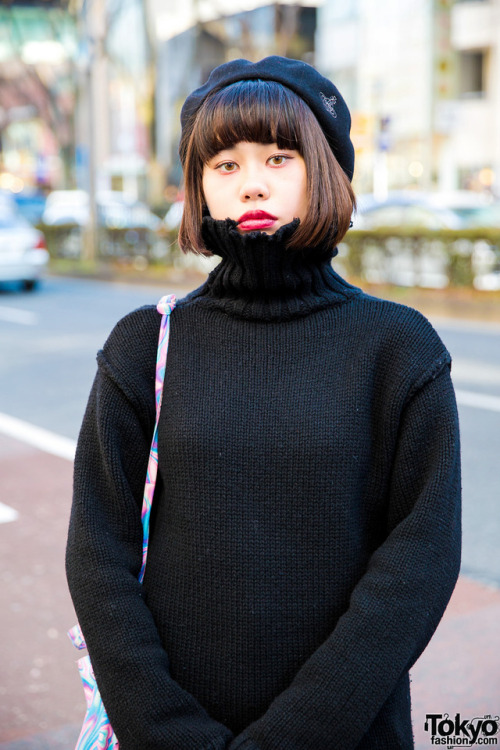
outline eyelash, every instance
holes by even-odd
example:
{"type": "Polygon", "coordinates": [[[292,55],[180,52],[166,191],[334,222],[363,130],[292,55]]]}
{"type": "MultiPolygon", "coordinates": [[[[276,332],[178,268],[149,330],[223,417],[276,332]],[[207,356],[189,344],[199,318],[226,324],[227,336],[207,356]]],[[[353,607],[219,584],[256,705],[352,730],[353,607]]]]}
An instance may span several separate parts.
{"type": "MultiPolygon", "coordinates": [[[[285,160],[280,164],[271,166],[280,167],[287,161],[292,159],[294,157],[283,154],[276,154],[268,158],[268,162],[274,159],[279,158],[285,160]]],[[[235,165],[237,162],[227,161],[215,166],[215,170],[217,170],[223,173],[230,174],[236,170],[230,170],[229,172],[225,172],[222,168],[228,165],[235,165]]]]}

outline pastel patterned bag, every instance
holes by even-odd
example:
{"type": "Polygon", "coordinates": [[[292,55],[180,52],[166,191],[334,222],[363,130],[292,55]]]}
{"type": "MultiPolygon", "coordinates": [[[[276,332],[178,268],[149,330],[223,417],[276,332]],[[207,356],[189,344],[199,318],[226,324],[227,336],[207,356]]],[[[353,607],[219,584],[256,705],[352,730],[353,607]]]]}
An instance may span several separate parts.
{"type": "MultiPolygon", "coordinates": [[[[168,295],[161,298],[156,308],[162,316],[158,345],[155,384],[156,417],[147,470],[142,509],[143,544],[142,563],[138,581],[143,582],[148,549],[150,516],[156,480],[158,463],[158,422],[160,413],[170,330],[170,314],[175,307],[176,301],[175,295],[168,295]]],[[[113,750],[119,748],[119,742],[111,726],[98,689],[89,656],[88,655],[78,660],[78,666],[83,685],[87,708],[82,729],[76,744],[75,750],[113,750]]],[[[75,625],[68,634],[76,648],[81,649],[87,647],[79,625],[75,625]]]]}

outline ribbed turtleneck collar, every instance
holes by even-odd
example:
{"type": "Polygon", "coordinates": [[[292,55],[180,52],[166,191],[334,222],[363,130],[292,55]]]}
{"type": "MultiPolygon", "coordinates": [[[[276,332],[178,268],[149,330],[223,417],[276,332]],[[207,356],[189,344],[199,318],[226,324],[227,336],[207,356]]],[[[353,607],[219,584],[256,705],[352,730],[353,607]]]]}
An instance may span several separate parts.
{"type": "Polygon", "coordinates": [[[223,259],[210,274],[204,284],[187,297],[205,305],[223,310],[228,314],[243,318],[270,321],[293,319],[344,301],[361,291],[343,280],[332,268],[331,261],[337,251],[323,245],[310,249],[289,249],[285,245],[298,226],[298,219],[284,226],[271,236],[257,231],[242,235],[238,232],[236,222],[231,220],[217,221],[205,216],[202,231],[205,247],[223,259]]]}

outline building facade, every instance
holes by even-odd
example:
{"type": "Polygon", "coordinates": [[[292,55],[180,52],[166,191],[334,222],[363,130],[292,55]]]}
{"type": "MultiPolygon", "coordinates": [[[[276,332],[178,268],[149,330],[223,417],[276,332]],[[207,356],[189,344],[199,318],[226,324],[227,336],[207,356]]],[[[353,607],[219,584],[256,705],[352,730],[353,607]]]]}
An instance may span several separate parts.
{"type": "Polygon", "coordinates": [[[67,1],[24,2],[13,0],[0,6],[0,188],[16,193],[26,189],[39,188],[45,190],[74,178],[73,114],[75,103],[75,89],[73,83],[74,61],[77,44],[75,25],[67,10],[67,1]]]}
{"type": "Polygon", "coordinates": [[[353,112],[353,137],[357,152],[356,186],[359,192],[374,192],[381,197],[392,188],[500,190],[500,0],[380,0],[376,4],[366,0],[326,0],[319,9],[316,54],[318,68],[338,82],[353,112]]]}

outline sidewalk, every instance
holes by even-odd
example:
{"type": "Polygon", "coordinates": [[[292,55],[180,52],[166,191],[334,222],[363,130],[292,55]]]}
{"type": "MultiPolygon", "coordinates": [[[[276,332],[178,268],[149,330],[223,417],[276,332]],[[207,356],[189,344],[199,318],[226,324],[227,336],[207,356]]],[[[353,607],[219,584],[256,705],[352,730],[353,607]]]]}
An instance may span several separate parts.
{"type": "Polygon", "coordinates": [[[499,717],[500,708],[500,591],[461,577],[442,620],[430,644],[412,670],[412,695],[413,717],[416,750],[427,750],[431,747],[430,734],[424,730],[426,714],[448,714],[453,721],[458,712],[463,720],[490,715],[499,717]]]}
{"type": "Polygon", "coordinates": [[[0,524],[0,580],[2,584],[0,615],[0,748],[67,750],[75,746],[64,727],[75,726],[83,717],[85,703],[76,664],[78,656],[65,632],[76,620],[65,579],[64,558],[72,489],[73,462],[48,454],[0,433],[0,475],[2,479],[2,502],[19,513],[17,520],[0,524]]]}
{"type": "Polygon", "coordinates": [[[480,291],[470,288],[428,289],[409,287],[396,287],[385,285],[358,284],[368,293],[380,297],[390,299],[420,310],[427,317],[457,318],[465,320],[500,324],[500,292],[490,292],[480,291]]]}

